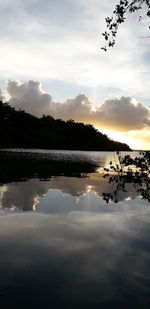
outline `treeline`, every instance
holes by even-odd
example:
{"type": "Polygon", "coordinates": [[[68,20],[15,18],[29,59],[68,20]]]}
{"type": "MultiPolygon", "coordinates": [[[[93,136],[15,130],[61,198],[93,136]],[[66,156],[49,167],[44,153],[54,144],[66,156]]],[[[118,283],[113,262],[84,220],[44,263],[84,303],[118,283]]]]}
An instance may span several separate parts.
{"type": "Polygon", "coordinates": [[[60,119],[55,119],[52,117],[43,115],[40,119],[22,110],[17,111],[7,103],[0,102],[0,147],[3,148],[19,148],[34,148],[57,149],[80,150],[88,150],[111,151],[121,150],[124,151],[129,151],[130,149],[128,145],[110,140],[106,135],[101,133],[97,130],[90,124],[77,123],[72,120],[64,121],[60,119]]]}

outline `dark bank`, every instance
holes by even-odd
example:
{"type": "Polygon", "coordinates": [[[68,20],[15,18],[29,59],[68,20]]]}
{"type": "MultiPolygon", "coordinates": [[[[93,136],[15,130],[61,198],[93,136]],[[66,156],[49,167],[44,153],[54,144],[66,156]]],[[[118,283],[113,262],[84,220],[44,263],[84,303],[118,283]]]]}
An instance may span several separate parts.
{"type": "Polygon", "coordinates": [[[25,148],[57,149],[78,150],[101,151],[114,151],[118,150],[123,151],[132,151],[128,145],[118,142],[112,140],[107,137],[107,135],[101,133],[90,124],[86,124],[75,122],[72,120],[64,121],[61,119],[55,119],[49,115],[43,115],[40,119],[22,110],[17,111],[12,107],[9,104],[0,102],[0,148],[16,147],[25,148]]]}

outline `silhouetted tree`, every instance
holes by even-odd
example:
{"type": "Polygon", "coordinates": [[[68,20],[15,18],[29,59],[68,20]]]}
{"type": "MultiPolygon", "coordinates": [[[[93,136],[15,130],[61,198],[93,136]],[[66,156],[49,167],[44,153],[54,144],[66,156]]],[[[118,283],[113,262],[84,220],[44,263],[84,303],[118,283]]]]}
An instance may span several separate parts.
{"type": "Polygon", "coordinates": [[[139,156],[133,158],[129,155],[121,156],[119,152],[118,153],[118,158],[117,163],[110,162],[109,167],[110,168],[105,168],[103,169],[107,172],[104,176],[104,177],[109,179],[109,183],[111,183],[115,184],[115,188],[114,191],[110,192],[104,192],[103,195],[103,199],[108,203],[109,201],[113,201],[115,203],[119,202],[118,197],[117,199],[118,194],[120,191],[124,192],[128,191],[126,189],[126,184],[133,184],[137,186],[137,192],[141,197],[149,202],[150,202],[150,152],[148,151],[146,152],[140,152],[139,156]]]}
{"type": "MultiPolygon", "coordinates": [[[[115,43],[119,25],[124,22],[128,13],[140,12],[141,9],[145,9],[146,10],[146,14],[149,18],[150,16],[150,0],[120,0],[118,4],[115,7],[115,8],[111,17],[106,17],[106,22],[107,30],[103,33],[102,34],[107,42],[107,46],[100,48],[103,49],[105,51],[107,51],[107,47],[113,47],[115,43]]],[[[142,17],[139,13],[139,22],[142,18],[142,17]]]]}
{"type": "Polygon", "coordinates": [[[17,111],[6,103],[0,102],[0,147],[3,148],[8,147],[35,148],[57,149],[84,150],[106,150],[110,151],[121,150],[131,150],[126,144],[124,144],[110,140],[106,135],[101,133],[89,124],[78,123],[72,120],[64,121],[60,119],[55,119],[49,115],[43,115],[40,119],[22,110],[17,111]]]}

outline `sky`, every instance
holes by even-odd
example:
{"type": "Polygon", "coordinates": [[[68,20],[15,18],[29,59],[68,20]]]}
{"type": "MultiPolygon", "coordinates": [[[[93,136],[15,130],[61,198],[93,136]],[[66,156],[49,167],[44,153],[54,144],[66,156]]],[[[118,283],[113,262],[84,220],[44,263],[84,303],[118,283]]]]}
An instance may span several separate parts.
{"type": "Polygon", "coordinates": [[[0,69],[0,85],[1,91],[0,96],[16,108],[21,108],[38,116],[49,114],[57,118],[70,119],[91,123],[102,132],[106,133],[112,139],[127,143],[133,149],[150,149],[150,81],[149,77],[150,61],[150,38],[146,38],[149,34],[148,19],[144,10],[140,13],[143,18],[138,23],[138,13],[129,15],[125,23],[121,25],[117,37],[116,45],[106,53],[100,49],[105,43],[101,33],[105,31],[105,17],[110,16],[118,0],[43,0],[0,0],[0,38],[1,42],[0,55],[1,62],[0,69]]]}

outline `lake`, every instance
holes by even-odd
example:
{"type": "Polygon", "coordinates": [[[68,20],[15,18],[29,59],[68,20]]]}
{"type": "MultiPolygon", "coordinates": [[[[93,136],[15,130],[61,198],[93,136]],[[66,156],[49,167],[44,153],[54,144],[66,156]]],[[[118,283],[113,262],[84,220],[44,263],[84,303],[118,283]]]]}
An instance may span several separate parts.
{"type": "MultiPolygon", "coordinates": [[[[12,150],[11,155],[0,156],[0,294],[0,303],[2,308],[52,308],[85,308],[89,309],[100,308],[150,308],[150,202],[141,198],[137,185],[130,183],[126,183],[126,190],[121,190],[116,193],[116,202],[111,201],[107,203],[103,194],[107,192],[114,193],[116,184],[108,182],[108,178],[104,176],[104,167],[108,167],[110,161],[117,161],[117,154],[109,152],[52,151],[44,150],[12,150]]],[[[138,153],[129,153],[134,157],[138,153]]]]}

